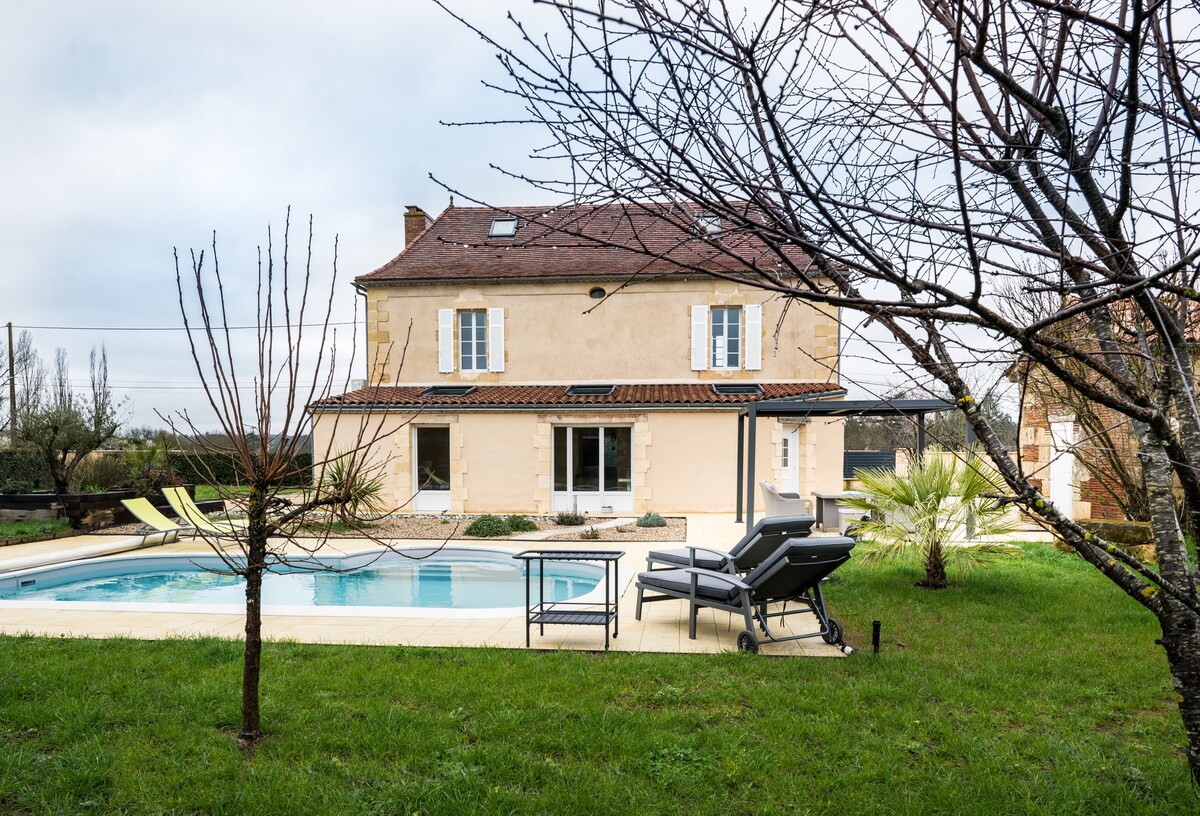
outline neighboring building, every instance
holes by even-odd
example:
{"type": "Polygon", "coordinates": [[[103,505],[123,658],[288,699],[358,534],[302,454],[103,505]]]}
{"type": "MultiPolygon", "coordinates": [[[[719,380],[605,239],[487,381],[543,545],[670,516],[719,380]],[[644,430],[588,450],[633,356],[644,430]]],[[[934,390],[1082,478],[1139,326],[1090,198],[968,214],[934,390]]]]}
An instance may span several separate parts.
{"type": "MultiPolygon", "coordinates": [[[[733,511],[736,497],[738,413],[752,400],[843,395],[838,382],[838,310],[787,299],[744,283],[712,277],[696,268],[739,277],[783,274],[778,262],[750,237],[723,231],[720,219],[664,205],[646,208],[611,205],[603,207],[499,210],[451,207],[432,222],[418,207],[407,208],[405,249],[389,263],[354,282],[366,298],[369,380],[366,386],[315,405],[314,431],[316,451],[352,449],[363,417],[389,434],[372,453],[387,471],[389,498],[411,512],[549,512],[563,510],[624,513],[733,511]]],[[[840,492],[842,483],[842,426],[840,418],[791,423],[761,420],[757,447],[758,474],[795,493],[840,492]]]]}
{"type": "MultiPolygon", "coordinates": [[[[1021,464],[1033,485],[1073,519],[1146,520],[1149,513],[1131,420],[1115,411],[1091,401],[1039,366],[1023,364],[1012,367],[1010,374],[1020,388],[1021,406],[1020,434],[1021,464]]],[[[1152,328],[1138,325],[1132,317],[1141,313],[1119,301],[1110,306],[1117,342],[1129,342],[1128,360],[1134,379],[1149,376],[1137,362],[1143,358],[1143,344],[1149,341],[1153,351],[1157,343],[1152,328]]],[[[1190,350],[1194,369],[1200,348],[1200,304],[1186,299],[1179,304],[1163,299],[1164,312],[1179,318],[1180,304],[1186,309],[1181,322],[1190,350]]],[[[1078,344],[1092,333],[1086,321],[1079,317],[1062,329],[1065,335],[1078,344]]],[[[1087,377],[1089,373],[1076,362],[1076,376],[1087,377]]]]}
{"type": "Polygon", "coordinates": [[[1144,516],[1144,498],[1128,486],[1140,484],[1140,471],[1129,419],[1105,407],[1092,404],[1041,369],[1028,371],[1022,383],[1021,395],[1022,405],[1019,435],[1022,468],[1032,484],[1072,519],[1123,520],[1144,516]]]}

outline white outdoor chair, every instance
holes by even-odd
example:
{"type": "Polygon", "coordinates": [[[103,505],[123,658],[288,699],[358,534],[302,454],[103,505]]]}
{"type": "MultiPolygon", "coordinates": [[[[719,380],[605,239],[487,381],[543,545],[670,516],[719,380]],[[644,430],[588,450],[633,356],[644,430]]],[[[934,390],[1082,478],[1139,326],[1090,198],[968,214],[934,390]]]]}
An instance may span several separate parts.
{"type": "Polygon", "coordinates": [[[811,499],[801,497],[797,494],[780,493],[772,483],[764,480],[760,483],[764,499],[764,512],[767,517],[780,516],[790,516],[811,515],[813,510],[811,499]]]}

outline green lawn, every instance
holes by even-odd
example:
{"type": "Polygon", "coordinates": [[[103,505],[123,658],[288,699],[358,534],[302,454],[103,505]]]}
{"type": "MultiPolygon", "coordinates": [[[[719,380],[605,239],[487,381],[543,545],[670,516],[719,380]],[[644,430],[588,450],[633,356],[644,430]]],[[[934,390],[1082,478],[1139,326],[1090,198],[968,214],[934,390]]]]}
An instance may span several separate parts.
{"type": "Polygon", "coordinates": [[[26,520],[24,521],[0,521],[0,541],[15,538],[46,535],[69,530],[71,526],[65,521],[26,520]]]}
{"type": "Polygon", "coordinates": [[[1153,621],[1079,560],[1034,545],[1024,558],[953,578],[956,587],[940,592],[916,590],[916,568],[846,566],[826,594],[854,644],[868,650],[871,619],[883,620],[884,652],[843,659],[774,659],[747,655],[679,656],[268,644],[265,657],[264,721],[271,734],[251,756],[240,753],[231,737],[238,724],[239,643],[212,640],[151,642],[0,638],[0,813],[67,813],[692,814],[1060,814],[1193,813],[1198,803],[1180,751],[1183,739],[1153,621]]]}
{"type": "MultiPolygon", "coordinates": [[[[249,494],[248,486],[232,485],[226,485],[216,486],[204,484],[196,484],[195,501],[202,501],[217,500],[233,496],[244,496],[249,494]]],[[[303,488],[285,488],[279,491],[280,495],[286,495],[290,493],[302,492],[303,488]]]]}

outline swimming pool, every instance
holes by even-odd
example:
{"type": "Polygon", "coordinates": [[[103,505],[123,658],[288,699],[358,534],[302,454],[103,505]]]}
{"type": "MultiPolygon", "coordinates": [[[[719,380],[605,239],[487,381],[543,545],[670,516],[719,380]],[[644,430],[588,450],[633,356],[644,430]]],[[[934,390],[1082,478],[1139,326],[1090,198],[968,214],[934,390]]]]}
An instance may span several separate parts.
{"type": "MultiPolygon", "coordinates": [[[[397,553],[374,551],[324,558],[310,568],[283,568],[264,577],[263,610],[265,614],[324,614],[441,617],[449,610],[477,616],[524,614],[525,581],[522,563],[513,560],[511,552],[468,548],[448,548],[435,552],[426,548],[405,551],[420,559],[406,558],[397,553]]],[[[226,569],[216,555],[152,555],[136,554],[27,570],[0,577],[0,606],[161,611],[229,612],[245,608],[242,578],[213,572],[226,569]]],[[[602,593],[603,567],[585,563],[547,564],[543,584],[547,599],[587,601],[592,593],[602,593]]]]}

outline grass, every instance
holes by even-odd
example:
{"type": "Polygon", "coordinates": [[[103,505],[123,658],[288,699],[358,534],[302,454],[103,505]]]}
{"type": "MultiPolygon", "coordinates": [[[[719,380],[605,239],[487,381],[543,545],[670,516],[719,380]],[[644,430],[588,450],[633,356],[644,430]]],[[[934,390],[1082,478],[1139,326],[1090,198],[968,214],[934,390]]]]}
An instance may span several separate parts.
{"type": "Polygon", "coordinates": [[[33,520],[26,520],[22,521],[0,521],[0,541],[16,538],[47,535],[65,531],[70,529],[70,525],[65,521],[33,520]]]}
{"type": "MultiPolygon", "coordinates": [[[[240,485],[221,485],[217,486],[205,484],[196,484],[195,501],[205,501],[218,500],[234,496],[245,496],[249,494],[249,487],[240,485]]],[[[279,491],[280,495],[297,492],[302,492],[303,488],[290,489],[286,488],[279,491]]]]}
{"type": "Polygon", "coordinates": [[[883,651],[844,659],[774,659],[744,655],[646,655],[267,644],[264,662],[264,722],[270,734],[251,755],[240,752],[232,739],[239,717],[240,643],[220,640],[100,641],[15,637],[0,639],[0,807],[2,813],[578,813],[799,814],[1191,813],[1197,806],[1181,750],[1183,739],[1153,621],[1080,560],[1034,545],[1022,560],[1007,560],[964,576],[952,573],[953,588],[938,592],[913,588],[921,573],[915,565],[845,566],[826,593],[854,645],[868,647],[871,619],[883,621],[883,651]]]}

